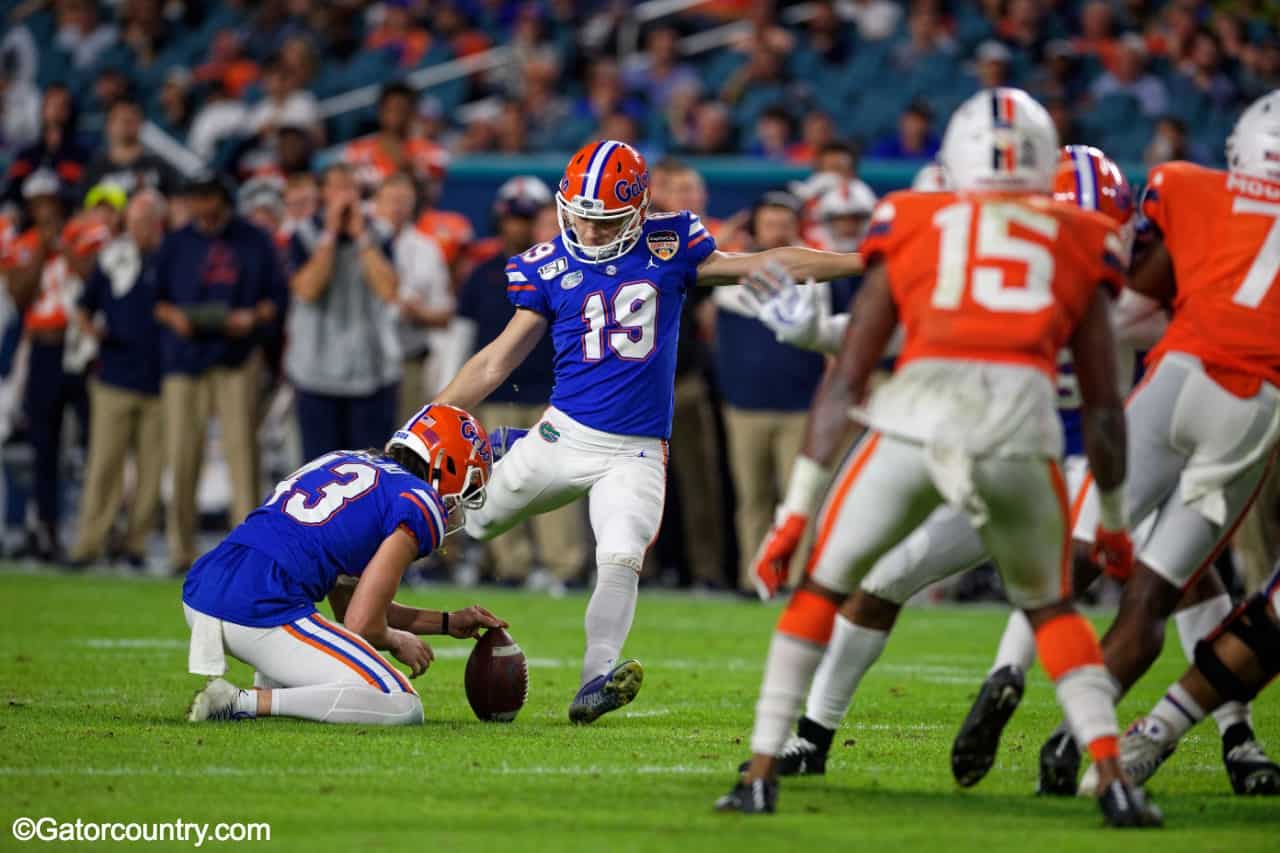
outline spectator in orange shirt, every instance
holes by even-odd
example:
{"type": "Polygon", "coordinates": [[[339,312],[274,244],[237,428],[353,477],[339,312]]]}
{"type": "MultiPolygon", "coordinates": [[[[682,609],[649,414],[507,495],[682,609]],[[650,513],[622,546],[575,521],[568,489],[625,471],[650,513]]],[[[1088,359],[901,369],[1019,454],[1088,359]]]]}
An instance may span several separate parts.
{"type": "Polygon", "coordinates": [[[344,161],[353,167],[362,190],[366,195],[373,192],[391,174],[398,171],[408,171],[421,181],[442,179],[448,164],[448,155],[444,149],[429,139],[410,137],[409,130],[414,117],[416,98],[414,90],[402,83],[392,83],[383,88],[379,96],[377,108],[379,130],[375,133],[353,141],[344,148],[342,156],[344,161]]]}

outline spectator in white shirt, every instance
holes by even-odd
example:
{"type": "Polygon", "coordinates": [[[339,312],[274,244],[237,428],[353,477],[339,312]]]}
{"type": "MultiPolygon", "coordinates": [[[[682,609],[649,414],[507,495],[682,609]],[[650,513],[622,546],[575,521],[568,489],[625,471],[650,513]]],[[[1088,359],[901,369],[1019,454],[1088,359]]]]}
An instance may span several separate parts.
{"type": "Polygon", "coordinates": [[[455,304],[450,285],[450,272],[438,243],[413,226],[417,194],[413,179],[405,173],[394,173],[379,186],[374,199],[374,217],[391,240],[393,262],[399,277],[398,300],[400,311],[398,329],[403,355],[403,370],[399,398],[401,421],[407,421],[429,398],[424,372],[425,363],[431,349],[432,331],[447,328],[453,316],[455,304]]]}

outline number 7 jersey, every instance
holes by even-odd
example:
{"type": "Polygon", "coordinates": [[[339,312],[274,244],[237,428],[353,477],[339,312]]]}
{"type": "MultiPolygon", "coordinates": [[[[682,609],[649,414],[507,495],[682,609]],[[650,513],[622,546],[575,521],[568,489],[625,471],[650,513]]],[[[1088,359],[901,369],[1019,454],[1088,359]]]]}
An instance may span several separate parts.
{"type": "Polygon", "coordinates": [[[1035,367],[1055,381],[1057,355],[1087,310],[1097,287],[1104,283],[1118,292],[1124,284],[1126,260],[1114,223],[1104,215],[1044,196],[901,192],[889,195],[876,207],[862,251],[868,262],[882,258],[906,338],[898,366],[920,359],[933,358],[1002,362],[1035,367]]]}
{"type": "Polygon", "coordinates": [[[1139,208],[1144,218],[1160,229],[1173,264],[1176,292],[1172,317],[1167,332],[1149,358],[1148,370],[1168,351],[1185,352],[1200,359],[1211,376],[1240,396],[1252,396],[1264,380],[1280,388],[1280,207],[1280,184],[1176,161],[1153,168],[1139,208]]]}
{"type": "Polygon", "coordinates": [[[670,435],[680,314],[686,290],[696,284],[697,268],[716,248],[714,239],[696,215],[685,211],[647,216],[640,241],[625,254],[608,262],[582,263],[567,253],[559,236],[510,259],[506,267],[508,299],[514,306],[542,313],[549,321],[555,351],[552,405],[584,426],[614,434],[667,439],[670,435]]]}

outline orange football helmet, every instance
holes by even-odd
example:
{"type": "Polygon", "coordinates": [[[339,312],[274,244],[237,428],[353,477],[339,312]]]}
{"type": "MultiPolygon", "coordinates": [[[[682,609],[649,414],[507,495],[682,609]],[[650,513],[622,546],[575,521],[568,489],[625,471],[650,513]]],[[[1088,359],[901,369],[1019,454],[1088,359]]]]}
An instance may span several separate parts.
{"type": "Polygon", "coordinates": [[[642,155],[629,145],[614,140],[601,140],[586,145],[573,155],[567,166],[556,196],[561,232],[566,249],[571,256],[583,262],[596,263],[617,258],[629,251],[639,240],[649,202],[647,165],[642,155]],[[587,245],[577,232],[574,219],[597,221],[612,237],[597,245],[587,245]]]}
{"type": "Polygon", "coordinates": [[[394,446],[403,446],[426,462],[429,473],[429,483],[440,495],[451,512],[456,505],[468,509],[479,509],[485,503],[485,489],[492,469],[492,453],[487,433],[477,420],[461,408],[439,404],[428,404],[417,412],[387,443],[387,450],[394,446]]]}
{"type": "Polygon", "coordinates": [[[1135,212],[1134,196],[1127,179],[1117,164],[1098,148],[1081,145],[1069,145],[1062,148],[1058,167],[1053,186],[1054,199],[1073,203],[1087,210],[1094,210],[1105,214],[1122,227],[1129,225],[1135,212]]]}

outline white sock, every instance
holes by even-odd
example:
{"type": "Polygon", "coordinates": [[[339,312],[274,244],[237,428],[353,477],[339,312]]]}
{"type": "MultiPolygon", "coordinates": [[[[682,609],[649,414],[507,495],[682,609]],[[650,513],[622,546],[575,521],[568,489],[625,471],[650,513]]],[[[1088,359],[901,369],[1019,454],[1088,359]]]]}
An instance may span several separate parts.
{"type": "Polygon", "coordinates": [[[585,619],[586,647],[581,675],[581,685],[609,671],[617,660],[632,624],[638,595],[639,561],[615,556],[613,560],[599,559],[596,584],[587,608],[585,619]]]}
{"type": "Polygon", "coordinates": [[[1166,743],[1175,743],[1191,728],[1205,716],[1205,712],[1200,706],[1182,686],[1175,682],[1156,705],[1148,716],[1159,725],[1147,727],[1147,733],[1166,743]]]}
{"type": "Polygon", "coordinates": [[[814,676],[808,695],[805,716],[827,729],[836,730],[847,712],[860,680],[881,654],[889,637],[889,632],[859,626],[846,618],[843,614],[837,614],[831,639],[814,676]]]}
{"type": "Polygon", "coordinates": [[[369,687],[349,685],[322,685],[276,689],[271,692],[271,716],[282,716],[331,723],[348,723],[382,725],[401,725],[422,723],[423,713],[420,697],[411,693],[385,693],[369,687]]]}
{"type": "MultiPolygon", "coordinates": [[[[1175,613],[1175,620],[1184,654],[1189,663],[1195,664],[1195,645],[1217,628],[1232,612],[1233,606],[1229,595],[1224,593],[1215,597],[1175,613]]],[[[1234,724],[1244,722],[1252,726],[1249,706],[1237,701],[1229,701],[1219,706],[1212,714],[1221,734],[1234,724]]]]}
{"type": "Polygon", "coordinates": [[[1119,731],[1114,704],[1119,691],[1116,683],[1104,666],[1096,665],[1087,665],[1072,669],[1059,678],[1055,685],[1058,702],[1064,711],[1066,719],[1076,743],[1086,747],[1101,737],[1116,737],[1119,731]]]}
{"type": "Polygon", "coordinates": [[[760,697],[756,707],[755,722],[751,740],[752,754],[776,755],[783,746],[795,723],[805,692],[823,655],[824,647],[780,633],[775,632],[768,653],[760,697]]]}
{"type": "Polygon", "coordinates": [[[989,674],[1006,666],[1014,666],[1024,673],[1029,671],[1035,659],[1036,652],[1035,635],[1028,618],[1022,610],[1014,609],[1011,614],[1001,637],[994,662],[989,674]]]}

